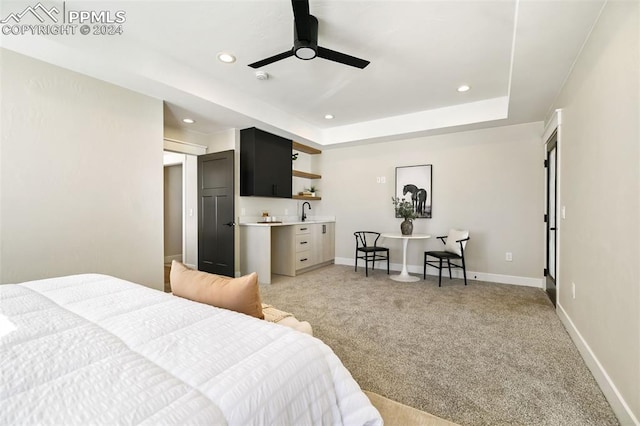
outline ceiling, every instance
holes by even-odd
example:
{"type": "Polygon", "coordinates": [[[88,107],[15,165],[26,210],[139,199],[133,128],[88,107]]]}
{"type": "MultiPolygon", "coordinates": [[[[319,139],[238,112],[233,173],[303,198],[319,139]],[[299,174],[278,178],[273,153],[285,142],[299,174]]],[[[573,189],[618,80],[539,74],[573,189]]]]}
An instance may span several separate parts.
{"type": "MultiPolygon", "coordinates": [[[[204,133],[254,126],[307,143],[325,145],[397,139],[466,129],[544,120],[606,0],[386,1],[310,0],[310,12],[319,20],[319,45],[371,61],[363,70],[318,58],[306,62],[293,57],[260,68],[269,74],[269,80],[258,80],[248,64],[289,49],[293,43],[293,14],[290,0],[232,1],[116,1],[66,2],[66,8],[127,13],[121,35],[99,35],[1,36],[1,46],[164,100],[166,125],[204,133]],[[230,52],[238,59],[232,64],[221,63],[216,57],[219,52],[230,52]],[[461,94],[456,89],[465,83],[472,89],[461,94]],[[197,122],[187,126],[180,120],[188,116],[197,122]],[[327,113],[335,116],[331,121],[324,118],[327,113]]],[[[19,12],[32,3],[3,1],[0,16],[19,12]]],[[[41,1],[47,7],[61,6],[61,2],[41,1]]]]}

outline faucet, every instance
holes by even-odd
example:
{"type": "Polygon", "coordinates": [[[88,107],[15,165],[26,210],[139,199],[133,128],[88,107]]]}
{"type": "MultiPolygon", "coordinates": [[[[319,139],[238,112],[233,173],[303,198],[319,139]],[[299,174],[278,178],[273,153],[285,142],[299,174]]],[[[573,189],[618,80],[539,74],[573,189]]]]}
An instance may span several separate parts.
{"type": "Polygon", "coordinates": [[[301,219],[303,222],[305,221],[307,217],[305,213],[305,205],[307,205],[309,209],[310,210],[311,210],[311,206],[309,202],[305,201],[302,206],[302,214],[301,219]]]}

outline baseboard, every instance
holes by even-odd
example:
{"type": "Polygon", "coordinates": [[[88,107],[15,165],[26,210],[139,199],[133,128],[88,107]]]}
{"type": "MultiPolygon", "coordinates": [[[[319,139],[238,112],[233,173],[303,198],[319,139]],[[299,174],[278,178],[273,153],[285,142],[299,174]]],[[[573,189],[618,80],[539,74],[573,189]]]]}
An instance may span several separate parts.
{"type": "Polygon", "coordinates": [[[164,259],[165,264],[169,264],[174,260],[181,262],[182,262],[183,257],[182,254],[176,254],[178,255],[165,256],[164,259]]]}
{"type": "MultiPolygon", "coordinates": [[[[467,271],[467,278],[482,281],[514,285],[539,288],[544,288],[544,278],[536,278],[516,276],[497,274],[467,271]]],[[[461,279],[462,277],[462,272],[457,270],[451,272],[456,273],[456,271],[461,279]]]]}
{"type": "MultiPolygon", "coordinates": [[[[544,288],[544,280],[541,278],[536,278],[496,274],[471,271],[467,270],[467,278],[475,280],[497,283],[523,286],[539,288],[544,288]]],[[[354,258],[346,258],[336,257],[335,264],[355,266],[354,258]]],[[[421,275],[423,274],[423,265],[407,265],[408,272],[421,275]]],[[[437,277],[439,271],[435,268],[427,267],[427,275],[433,276],[437,277]]],[[[390,263],[389,268],[394,271],[402,271],[402,264],[390,263]]],[[[451,274],[456,278],[463,278],[462,270],[454,269],[451,274]]],[[[375,269],[386,269],[386,262],[375,262],[375,269]]],[[[442,273],[448,276],[448,271],[442,273]]]]}
{"type": "Polygon", "coordinates": [[[622,426],[633,425],[639,426],[640,423],[636,417],[599,361],[569,316],[560,303],[557,304],[557,313],[564,326],[602,391],[622,426]]]}

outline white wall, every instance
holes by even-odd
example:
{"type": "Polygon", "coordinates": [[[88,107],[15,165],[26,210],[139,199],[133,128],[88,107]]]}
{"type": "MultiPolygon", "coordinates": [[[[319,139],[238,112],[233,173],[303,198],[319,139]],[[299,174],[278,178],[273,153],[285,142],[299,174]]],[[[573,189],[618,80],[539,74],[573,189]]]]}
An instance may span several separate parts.
{"type": "Polygon", "coordinates": [[[640,187],[640,10],[638,2],[610,1],[605,8],[555,106],[562,109],[559,146],[560,160],[561,205],[566,207],[566,219],[560,221],[560,268],[558,280],[559,313],[617,414],[622,424],[639,424],[640,413],[640,187]],[[575,283],[576,297],[572,296],[571,283],[575,283]]]}
{"type": "MultiPolygon", "coordinates": [[[[433,164],[433,218],[414,220],[414,232],[445,236],[450,227],[470,229],[471,239],[467,246],[467,270],[477,273],[478,279],[537,286],[541,285],[543,262],[544,155],[541,142],[542,122],[391,142],[324,150],[319,159],[323,177],[320,182],[322,201],[318,203],[319,214],[336,215],[336,261],[352,264],[355,243],[353,233],[357,230],[372,230],[382,232],[399,232],[401,219],[395,219],[391,198],[394,194],[396,166],[433,164]],[[513,262],[505,262],[506,251],[513,252],[513,262]],[[377,177],[385,177],[386,183],[377,183],[377,177]]],[[[441,248],[441,242],[435,238],[426,242],[414,241],[410,243],[408,261],[410,272],[422,271],[424,250],[441,248]]],[[[397,269],[402,261],[401,242],[388,240],[383,243],[392,248],[391,257],[397,269]]]]}
{"type": "Polygon", "coordinates": [[[163,113],[161,101],[2,49],[1,53],[2,69],[0,193],[0,228],[2,232],[0,259],[0,282],[4,283],[86,272],[106,273],[159,289],[163,288],[163,250],[162,139],[163,113]]]}

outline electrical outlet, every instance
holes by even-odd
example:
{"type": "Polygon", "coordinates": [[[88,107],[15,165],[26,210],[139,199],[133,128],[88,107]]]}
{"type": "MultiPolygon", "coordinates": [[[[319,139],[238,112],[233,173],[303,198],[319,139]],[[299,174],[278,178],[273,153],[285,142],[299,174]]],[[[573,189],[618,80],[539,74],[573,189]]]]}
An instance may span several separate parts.
{"type": "Polygon", "coordinates": [[[510,252],[506,252],[505,256],[505,260],[509,262],[511,262],[513,259],[512,253],[510,252]]]}
{"type": "Polygon", "coordinates": [[[572,287],[572,298],[575,299],[576,297],[576,292],[575,283],[573,282],[571,283],[572,287]]]}
{"type": "Polygon", "coordinates": [[[381,181],[380,183],[384,183],[382,184],[386,183],[386,177],[384,176],[382,176],[380,177],[381,181]]]}

